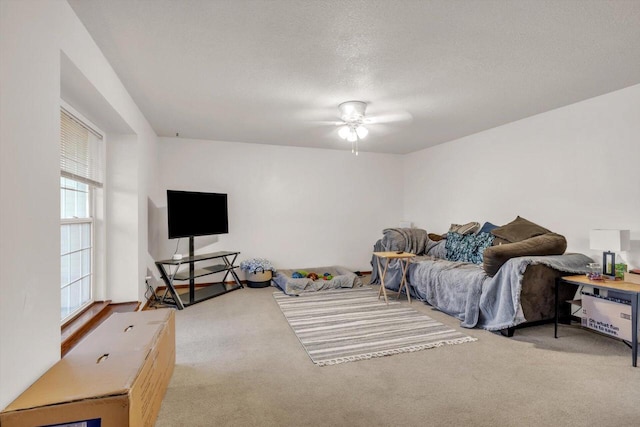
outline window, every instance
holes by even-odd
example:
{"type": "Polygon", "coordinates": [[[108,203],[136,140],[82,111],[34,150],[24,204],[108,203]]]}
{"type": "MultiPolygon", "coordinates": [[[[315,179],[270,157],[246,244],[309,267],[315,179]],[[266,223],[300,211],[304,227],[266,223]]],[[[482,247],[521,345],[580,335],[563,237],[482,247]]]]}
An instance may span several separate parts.
{"type": "Polygon", "coordinates": [[[61,175],[60,179],[61,255],[61,320],[65,321],[93,301],[93,280],[94,239],[95,195],[102,187],[102,149],[101,144],[102,136],[64,108],[61,111],[61,175]]]}
{"type": "Polygon", "coordinates": [[[92,236],[93,226],[92,213],[90,207],[91,200],[89,185],[61,177],[61,319],[64,320],[88,303],[92,302],[92,236]]]}

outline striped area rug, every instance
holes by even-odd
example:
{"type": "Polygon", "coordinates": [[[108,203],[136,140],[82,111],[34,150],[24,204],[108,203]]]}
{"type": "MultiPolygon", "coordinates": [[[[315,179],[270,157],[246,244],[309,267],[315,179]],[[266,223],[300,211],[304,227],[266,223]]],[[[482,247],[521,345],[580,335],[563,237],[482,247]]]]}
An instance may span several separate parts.
{"type": "Polygon", "coordinates": [[[305,294],[295,297],[279,292],[273,294],[285,317],[310,357],[315,364],[322,366],[367,359],[437,347],[449,344],[457,344],[477,340],[442,324],[406,305],[395,301],[390,301],[388,306],[382,299],[378,300],[378,293],[373,288],[362,288],[331,290],[305,294]]]}

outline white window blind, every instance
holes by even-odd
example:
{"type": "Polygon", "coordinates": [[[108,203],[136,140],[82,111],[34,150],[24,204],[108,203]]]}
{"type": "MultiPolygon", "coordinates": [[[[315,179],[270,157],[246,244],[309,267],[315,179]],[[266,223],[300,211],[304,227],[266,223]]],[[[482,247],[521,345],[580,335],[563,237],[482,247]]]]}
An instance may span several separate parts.
{"type": "Polygon", "coordinates": [[[62,176],[68,178],[96,187],[102,187],[103,181],[102,142],[102,136],[84,124],[65,109],[61,108],[61,152],[60,163],[62,176]]]}

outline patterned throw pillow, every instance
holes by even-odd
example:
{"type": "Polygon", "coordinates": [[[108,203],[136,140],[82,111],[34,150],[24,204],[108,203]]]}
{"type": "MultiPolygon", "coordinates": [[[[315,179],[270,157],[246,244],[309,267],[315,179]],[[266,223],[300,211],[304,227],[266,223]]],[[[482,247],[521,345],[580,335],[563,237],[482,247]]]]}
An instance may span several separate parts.
{"type": "Polygon", "coordinates": [[[469,262],[479,264],[483,263],[483,256],[484,250],[492,244],[494,236],[489,233],[470,234],[464,235],[454,232],[448,232],[446,240],[446,259],[452,261],[469,262]]]}

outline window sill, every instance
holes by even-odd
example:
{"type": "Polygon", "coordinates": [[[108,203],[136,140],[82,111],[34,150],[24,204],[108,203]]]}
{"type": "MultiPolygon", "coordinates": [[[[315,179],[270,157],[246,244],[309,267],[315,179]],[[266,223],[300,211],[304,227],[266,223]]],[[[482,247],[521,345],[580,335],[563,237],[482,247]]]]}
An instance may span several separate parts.
{"type": "Polygon", "coordinates": [[[109,312],[108,308],[111,300],[95,302],[90,305],[80,313],[64,323],[61,327],[61,358],[91,330],[100,323],[109,312]]]}

